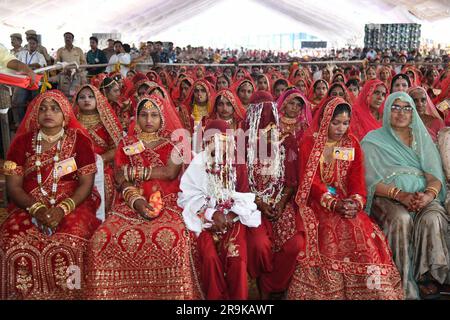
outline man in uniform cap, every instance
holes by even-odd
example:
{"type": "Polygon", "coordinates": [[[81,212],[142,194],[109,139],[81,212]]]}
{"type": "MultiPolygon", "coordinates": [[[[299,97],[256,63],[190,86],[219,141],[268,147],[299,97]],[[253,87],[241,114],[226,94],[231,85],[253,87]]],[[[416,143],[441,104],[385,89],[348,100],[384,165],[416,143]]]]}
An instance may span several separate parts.
{"type": "MultiPolygon", "coordinates": [[[[46,48],[39,43],[38,46],[37,51],[40,53],[44,56],[48,66],[52,64],[52,60],[46,48]]],[[[30,36],[38,38],[37,32],[34,30],[27,30],[25,33],[27,39],[27,41],[30,36]]],[[[27,50],[28,50],[28,45],[25,45],[24,49],[27,50]]]]}
{"type": "Polygon", "coordinates": [[[22,43],[22,35],[19,33],[14,33],[10,35],[11,39],[11,45],[14,47],[9,52],[17,57],[18,53],[22,50],[23,50],[22,43]]]}

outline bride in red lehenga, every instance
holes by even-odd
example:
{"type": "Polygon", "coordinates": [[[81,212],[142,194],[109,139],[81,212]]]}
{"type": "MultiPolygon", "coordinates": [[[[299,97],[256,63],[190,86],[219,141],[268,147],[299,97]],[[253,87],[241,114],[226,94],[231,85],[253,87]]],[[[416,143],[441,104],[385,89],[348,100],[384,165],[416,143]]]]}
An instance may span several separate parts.
{"type": "Polygon", "coordinates": [[[366,202],[366,190],[362,150],[357,140],[349,131],[352,107],[342,98],[328,98],[319,106],[311,127],[302,141],[300,148],[299,187],[296,197],[296,201],[305,230],[306,246],[299,252],[297,264],[288,292],[288,299],[350,300],[359,299],[403,299],[403,292],[399,273],[394,263],[386,238],[380,229],[363,210],[366,202]]]}
{"type": "MultiPolygon", "coordinates": [[[[61,92],[54,90],[45,92],[34,99],[28,107],[28,111],[10,148],[4,167],[10,201],[8,210],[10,215],[0,227],[0,299],[80,299],[80,291],[75,282],[73,291],[69,289],[67,272],[70,266],[79,267],[82,275],[84,264],[84,254],[88,241],[101,222],[95,216],[100,203],[99,193],[93,188],[96,169],[95,158],[91,142],[73,114],[71,104],[61,92]]],[[[82,279],[80,285],[84,286],[82,279]]]]}
{"type": "Polygon", "coordinates": [[[182,165],[180,151],[170,140],[171,132],[183,128],[174,108],[164,99],[155,95],[145,96],[139,102],[137,106],[136,122],[131,125],[127,135],[119,144],[115,160],[116,182],[121,192],[107,218],[91,239],[87,252],[87,277],[85,291],[85,298],[92,299],[201,299],[202,295],[194,265],[195,247],[191,233],[187,229],[181,215],[182,211],[177,205],[177,198],[179,190],[179,175],[182,165]]]}
{"type": "Polygon", "coordinates": [[[115,193],[113,169],[113,163],[116,149],[122,137],[123,130],[119,120],[107,100],[96,87],[87,84],[82,86],[75,95],[74,107],[74,111],[79,122],[88,132],[93,144],[95,153],[101,156],[103,161],[104,173],[105,208],[106,212],[110,209],[115,193]]]}

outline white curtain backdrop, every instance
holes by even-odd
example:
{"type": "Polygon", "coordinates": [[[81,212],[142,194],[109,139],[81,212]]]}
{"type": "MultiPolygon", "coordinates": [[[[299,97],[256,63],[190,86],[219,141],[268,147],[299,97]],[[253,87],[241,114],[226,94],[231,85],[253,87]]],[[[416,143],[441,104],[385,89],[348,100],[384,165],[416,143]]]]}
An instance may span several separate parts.
{"type": "Polygon", "coordinates": [[[330,1],[310,0],[132,0],[81,0],[71,1],[49,0],[34,1],[24,0],[2,0],[0,4],[0,42],[9,46],[9,34],[15,32],[23,33],[32,28],[42,35],[42,42],[49,49],[56,49],[64,45],[62,33],[69,30],[75,34],[75,44],[88,50],[88,38],[93,33],[121,33],[123,40],[138,45],[140,41],[154,40],[173,41],[184,45],[189,43],[215,46],[220,44],[234,46],[240,43],[249,43],[258,35],[305,32],[335,45],[356,44],[362,45],[365,23],[422,23],[422,34],[424,38],[431,39],[444,44],[450,44],[450,33],[448,29],[450,22],[450,0],[433,1],[429,0],[343,0],[330,1]]]}

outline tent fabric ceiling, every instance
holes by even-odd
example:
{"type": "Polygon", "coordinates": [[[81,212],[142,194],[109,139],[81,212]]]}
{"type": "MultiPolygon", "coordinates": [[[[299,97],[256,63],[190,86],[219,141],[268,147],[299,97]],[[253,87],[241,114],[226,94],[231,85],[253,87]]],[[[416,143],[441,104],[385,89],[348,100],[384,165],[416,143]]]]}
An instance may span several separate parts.
{"type": "MultiPolygon", "coordinates": [[[[15,0],[0,1],[0,21],[2,25],[2,29],[15,30],[37,29],[40,33],[53,32],[61,33],[67,30],[76,30],[83,29],[87,32],[105,32],[120,33],[137,41],[146,40],[210,8],[218,3],[231,0],[134,0],[130,1],[116,0],[82,0],[67,2],[52,0],[35,1],[15,0]]],[[[372,22],[434,22],[450,18],[450,0],[431,1],[427,0],[339,0],[335,1],[301,0],[253,0],[254,2],[283,14],[305,25],[316,34],[329,40],[340,39],[351,39],[356,34],[360,37],[363,32],[361,24],[372,22]]],[[[236,1],[237,11],[240,5],[236,1]]],[[[230,17],[230,23],[236,23],[230,17]]]]}

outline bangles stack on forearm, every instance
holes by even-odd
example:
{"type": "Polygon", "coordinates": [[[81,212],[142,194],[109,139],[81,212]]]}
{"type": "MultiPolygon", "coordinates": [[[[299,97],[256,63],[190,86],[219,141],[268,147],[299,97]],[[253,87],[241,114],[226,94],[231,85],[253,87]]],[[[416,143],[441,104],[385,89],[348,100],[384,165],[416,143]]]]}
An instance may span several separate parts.
{"type": "Polygon", "coordinates": [[[125,165],[124,167],[123,165],[123,172],[125,180],[132,183],[136,181],[146,181],[150,180],[150,179],[152,172],[153,167],[138,167],[125,165]]]}
{"type": "Polygon", "coordinates": [[[34,217],[35,217],[36,213],[42,208],[46,208],[47,210],[47,206],[41,202],[35,202],[31,207],[27,208],[26,209],[31,216],[34,217]]]}
{"type": "Polygon", "coordinates": [[[394,200],[398,200],[397,198],[401,191],[402,191],[401,189],[396,187],[393,187],[389,189],[388,193],[388,197],[394,200]]]}
{"type": "Polygon", "coordinates": [[[328,192],[327,192],[323,194],[320,201],[321,206],[327,209],[332,212],[334,212],[337,203],[337,199],[328,192]]]}
{"type": "Polygon", "coordinates": [[[439,194],[439,190],[433,187],[428,187],[423,191],[426,192],[430,192],[434,195],[434,199],[436,199],[437,198],[439,194]]]}
{"type": "Polygon", "coordinates": [[[66,216],[75,210],[76,206],[76,205],[73,199],[71,198],[67,198],[61,202],[56,206],[60,208],[64,211],[64,215],[66,216]]]}
{"type": "Polygon", "coordinates": [[[129,186],[124,189],[122,193],[123,197],[123,198],[128,205],[131,209],[135,210],[134,205],[137,200],[146,200],[141,194],[138,188],[131,186],[129,186]]]}

